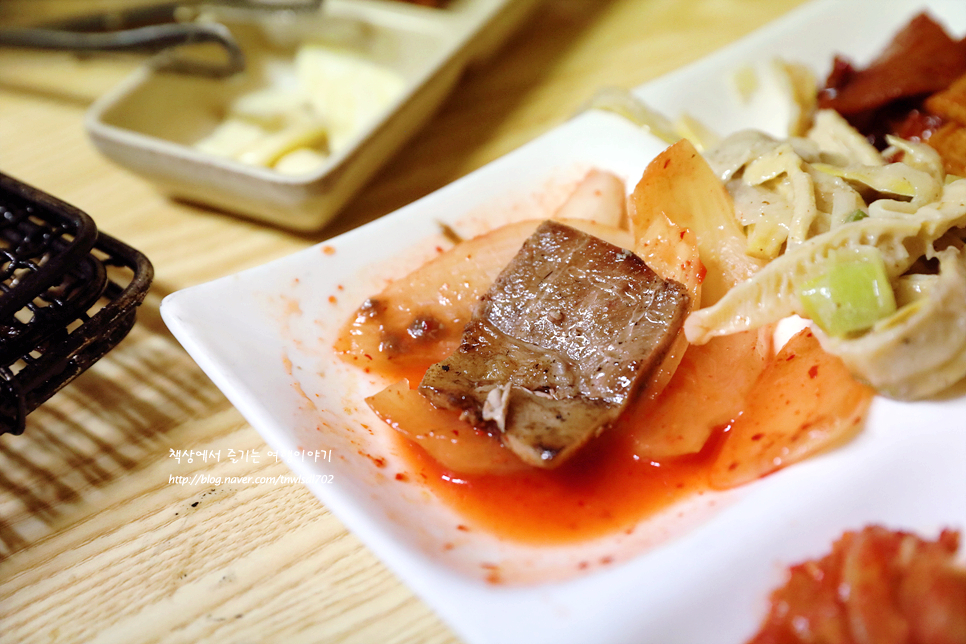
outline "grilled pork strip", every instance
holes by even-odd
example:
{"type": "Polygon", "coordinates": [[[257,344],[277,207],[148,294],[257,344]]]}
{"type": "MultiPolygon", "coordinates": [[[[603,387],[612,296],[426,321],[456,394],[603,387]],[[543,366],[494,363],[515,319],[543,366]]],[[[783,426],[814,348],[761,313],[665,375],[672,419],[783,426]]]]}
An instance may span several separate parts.
{"type": "Polygon", "coordinates": [[[631,252],[558,222],[546,221],[536,230],[482,298],[463,334],[460,346],[452,355],[428,369],[418,390],[437,407],[461,410],[474,425],[499,429],[504,444],[528,464],[545,468],[557,467],[619,416],[631,397],[636,384],[656,367],[682,326],[688,302],[687,290],[676,282],[664,280],[631,252]]]}

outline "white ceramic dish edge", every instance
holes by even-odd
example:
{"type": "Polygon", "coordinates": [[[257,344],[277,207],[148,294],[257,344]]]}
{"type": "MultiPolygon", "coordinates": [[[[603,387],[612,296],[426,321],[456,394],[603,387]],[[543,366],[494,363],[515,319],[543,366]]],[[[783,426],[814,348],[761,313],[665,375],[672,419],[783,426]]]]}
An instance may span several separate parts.
{"type": "Polygon", "coordinates": [[[256,220],[299,231],[315,231],[326,225],[391,156],[425,124],[450,92],[467,66],[489,55],[523,21],[536,4],[536,0],[465,0],[454,4],[454,10],[413,7],[391,8],[389,3],[337,3],[345,12],[389,30],[394,17],[408,38],[434,41],[435,52],[408,82],[406,91],[384,114],[357,135],[349,147],[335,154],[319,172],[302,175],[286,175],[264,168],[250,166],[198,152],[189,146],[115,123],[125,110],[136,108],[141,94],[166,76],[154,71],[150,64],[141,67],[90,107],[83,124],[94,145],[108,158],[153,182],[158,188],[171,196],[207,205],[256,220]]]}

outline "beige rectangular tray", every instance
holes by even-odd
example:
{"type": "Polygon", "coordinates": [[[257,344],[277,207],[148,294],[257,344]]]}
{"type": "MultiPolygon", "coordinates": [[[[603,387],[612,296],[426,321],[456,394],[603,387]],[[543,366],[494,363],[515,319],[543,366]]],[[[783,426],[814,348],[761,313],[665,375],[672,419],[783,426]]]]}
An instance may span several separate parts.
{"type": "Polygon", "coordinates": [[[303,231],[319,230],[430,117],[448,95],[467,66],[487,57],[523,20],[538,0],[454,0],[440,10],[392,0],[326,0],[320,14],[301,18],[294,25],[269,22],[228,24],[247,56],[246,72],[230,79],[219,80],[162,72],[147,64],[91,106],[85,122],[87,132],[100,151],[115,162],[147,178],[169,195],[283,227],[303,231]],[[315,171],[299,175],[290,175],[197,151],[192,145],[212,131],[238,96],[269,85],[279,66],[292,62],[298,44],[331,31],[336,23],[366,30],[366,56],[403,74],[406,88],[397,100],[315,171]]]}

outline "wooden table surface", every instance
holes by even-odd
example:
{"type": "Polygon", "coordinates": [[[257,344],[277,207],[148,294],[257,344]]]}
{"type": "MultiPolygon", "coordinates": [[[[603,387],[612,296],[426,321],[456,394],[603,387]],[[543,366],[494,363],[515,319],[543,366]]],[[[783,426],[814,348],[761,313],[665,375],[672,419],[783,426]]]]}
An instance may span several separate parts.
{"type": "MultiPolygon", "coordinates": [[[[788,12],[803,0],[546,0],[492,61],[466,76],[435,117],[375,178],[329,227],[314,235],[296,235],[166,199],[145,181],[99,156],[85,134],[81,123],[89,104],[140,64],[136,59],[78,59],[60,54],[0,50],[0,170],[91,213],[100,229],[144,252],[154,264],[157,276],[133,331],[121,345],[29,417],[23,436],[0,435],[0,642],[229,642],[452,643],[458,638],[301,485],[259,485],[227,489],[177,484],[173,475],[260,476],[287,473],[282,463],[175,462],[170,449],[248,450],[263,447],[263,441],[185,353],[160,321],[159,302],[169,293],[279,258],[382,216],[482,166],[568,119],[601,86],[635,86],[701,57],[788,12]]],[[[0,23],[13,24],[110,3],[72,0],[1,0],[0,23]]]]}

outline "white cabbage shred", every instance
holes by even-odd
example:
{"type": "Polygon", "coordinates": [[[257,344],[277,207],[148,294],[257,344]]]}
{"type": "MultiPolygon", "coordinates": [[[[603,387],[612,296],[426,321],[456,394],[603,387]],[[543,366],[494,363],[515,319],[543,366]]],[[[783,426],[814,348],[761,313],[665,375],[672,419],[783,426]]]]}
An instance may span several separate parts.
{"type": "Polygon", "coordinates": [[[854,374],[886,395],[902,399],[916,399],[935,395],[966,376],[966,257],[961,240],[966,236],[966,179],[946,176],[939,155],[925,144],[890,137],[890,148],[880,153],[834,111],[819,110],[805,136],[779,140],[759,132],[746,131],[733,134],[705,154],[711,166],[733,196],[736,217],[747,235],[747,254],[769,261],[759,272],[733,288],[714,305],[692,313],[684,328],[689,342],[701,344],[714,337],[754,328],[794,315],[806,314],[798,293],[806,282],[826,272],[837,250],[869,246],[879,249],[901,308],[860,335],[834,338],[816,329],[825,349],[843,358],[854,374]]]}
{"type": "Polygon", "coordinates": [[[961,249],[948,248],[937,253],[940,264],[939,274],[926,295],[908,304],[891,316],[877,323],[870,332],[856,338],[835,338],[823,334],[819,336],[825,350],[842,358],[848,367],[880,392],[898,399],[919,399],[939,393],[961,380],[966,372],[966,257],[961,249]]]}
{"type": "Polygon", "coordinates": [[[766,325],[793,315],[806,316],[799,294],[805,284],[827,272],[839,251],[873,246],[880,252],[899,309],[864,332],[835,338],[815,328],[825,350],[841,357],[855,375],[883,394],[900,399],[917,399],[934,396],[966,377],[966,179],[946,175],[939,154],[926,144],[888,137],[890,147],[881,153],[837,112],[814,108],[814,80],[804,68],[779,61],[775,64],[794,106],[788,139],[780,139],[755,130],[740,131],[722,140],[687,114],[674,123],[627,91],[611,89],[597,95],[586,107],[617,112],[670,144],[687,137],[705,157],[716,176],[725,184],[734,202],[735,216],[747,239],[746,254],[768,262],[757,273],[735,286],[713,305],[690,313],[684,329],[690,343],[703,344],[712,338],[766,325]]]}

